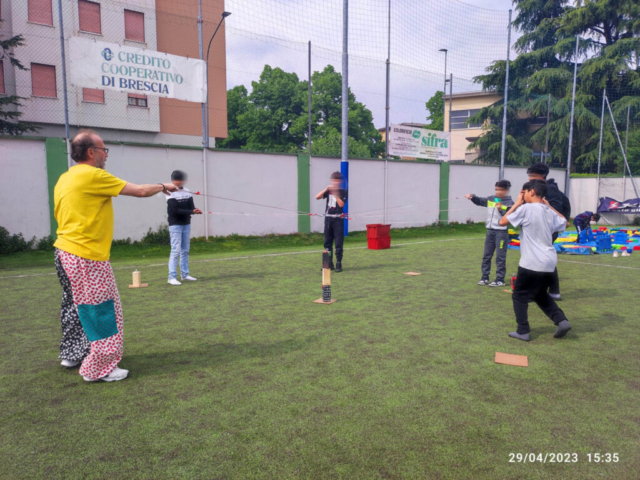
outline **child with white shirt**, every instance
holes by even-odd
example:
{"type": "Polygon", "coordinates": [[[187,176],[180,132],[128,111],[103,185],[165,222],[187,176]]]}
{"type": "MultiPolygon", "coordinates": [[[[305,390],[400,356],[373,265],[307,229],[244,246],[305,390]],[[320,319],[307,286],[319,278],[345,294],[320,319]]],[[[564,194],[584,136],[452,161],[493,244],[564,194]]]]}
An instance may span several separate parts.
{"type": "Polygon", "coordinates": [[[557,262],[557,254],[553,245],[552,234],[566,230],[567,220],[561,214],[551,207],[545,197],[547,193],[547,183],[542,180],[531,180],[523,185],[522,190],[515,203],[500,221],[500,225],[506,226],[510,223],[515,227],[521,227],[520,234],[521,257],[512,297],[516,319],[518,326],[517,331],[509,333],[510,337],[526,341],[530,341],[530,328],[528,320],[528,303],[535,302],[557,327],[554,338],[562,338],[572,328],[564,313],[548,293],[549,286],[553,281],[553,275],[557,262]]]}

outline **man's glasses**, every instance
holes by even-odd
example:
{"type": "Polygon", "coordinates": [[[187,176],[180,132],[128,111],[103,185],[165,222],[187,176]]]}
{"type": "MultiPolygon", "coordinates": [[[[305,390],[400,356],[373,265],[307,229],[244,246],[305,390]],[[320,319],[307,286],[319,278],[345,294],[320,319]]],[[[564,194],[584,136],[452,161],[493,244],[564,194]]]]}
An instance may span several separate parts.
{"type": "Polygon", "coordinates": [[[104,151],[105,155],[108,155],[109,151],[109,148],[99,147],[94,147],[96,146],[90,148],[96,149],[100,149],[104,151]]]}

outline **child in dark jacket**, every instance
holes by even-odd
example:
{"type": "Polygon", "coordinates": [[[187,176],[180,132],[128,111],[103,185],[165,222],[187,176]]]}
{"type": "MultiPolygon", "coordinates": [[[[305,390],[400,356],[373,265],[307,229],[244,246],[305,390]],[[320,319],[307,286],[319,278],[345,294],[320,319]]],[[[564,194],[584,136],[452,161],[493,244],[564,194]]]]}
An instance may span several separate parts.
{"type": "Polygon", "coordinates": [[[586,236],[585,240],[588,242],[596,240],[591,229],[590,225],[591,221],[599,221],[601,217],[598,213],[594,214],[592,211],[587,211],[580,214],[575,217],[573,222],[577,230],[578,235],[577,242],[578,244],[580,242],[580,238],[583,231],[585,232],[586,236]]]}
{"type": "Polygon", "coordinates": [[[504,282],[506,271],[506,261],[509,239],[508,230],[508,226],[501,226],[499,222],[513,202],[510,196],[510,189],[511,185],[508,180],[499,180],[495,185],[495,195],[490,197],[479,197],[473,194],[467,194],[466,198],[470,200],[475,204],[479,206],[487,207],[487,212],[486,225],[487,231],[485,240],[484,253],[482,263],[482,277],[478,284],[482,286],[487,285],[494,287],[500,287],[505,286],[504,282]],[[496,278],[493,282],[489,283],[489,279],[494,251],[496,252],[496,278]]]}

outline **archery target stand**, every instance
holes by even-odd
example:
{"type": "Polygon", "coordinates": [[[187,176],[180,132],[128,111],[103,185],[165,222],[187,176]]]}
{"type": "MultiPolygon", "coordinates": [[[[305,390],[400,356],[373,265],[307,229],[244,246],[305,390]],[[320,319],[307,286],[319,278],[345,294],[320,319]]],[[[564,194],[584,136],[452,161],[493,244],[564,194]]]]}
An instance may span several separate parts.
{"type": "Polygon", "coordinates": [[[323,266],[322,271],[322,297],[312,302],[314,303],[327,305],[335,303],[338,300],[332,299],[331,294],[331,256],[328,251],[324,251],[322,259],[323,266]]]}

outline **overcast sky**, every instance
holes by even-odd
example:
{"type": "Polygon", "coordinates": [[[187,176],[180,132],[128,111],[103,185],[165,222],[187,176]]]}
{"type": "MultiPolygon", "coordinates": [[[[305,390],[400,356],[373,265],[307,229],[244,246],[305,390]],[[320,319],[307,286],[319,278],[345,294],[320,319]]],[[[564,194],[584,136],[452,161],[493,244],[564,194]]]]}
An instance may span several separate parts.
{"type": "MultiPolygon", "coordinates": [[[[453,74],[453,93],[480,89],[471,80],[494,61],[506,59],[509,0],[391,0],[391,86],[390,117],[392,123],[427,121],[425,103],[435,92],[443,88],[445,64],[441,48],[448,49],[447,74],[453,74]]],[[[308,42],[312,41],[312,69],[317,72],[329,64],[341,72],[342,28],[342,0],[226,0],[225,8],[233,13],[227,20],[227,88],[242,84],[251,90],[251,82],[257,80],[265,64],[295,73],[303,80],[308,78],[308,42]]],[[[349,85],[356,98],[373,111],[375,127],[384,127],[385,107],[385,63],[388,45],[388,0],[350,0],[349,5],[349,85]]]]}

